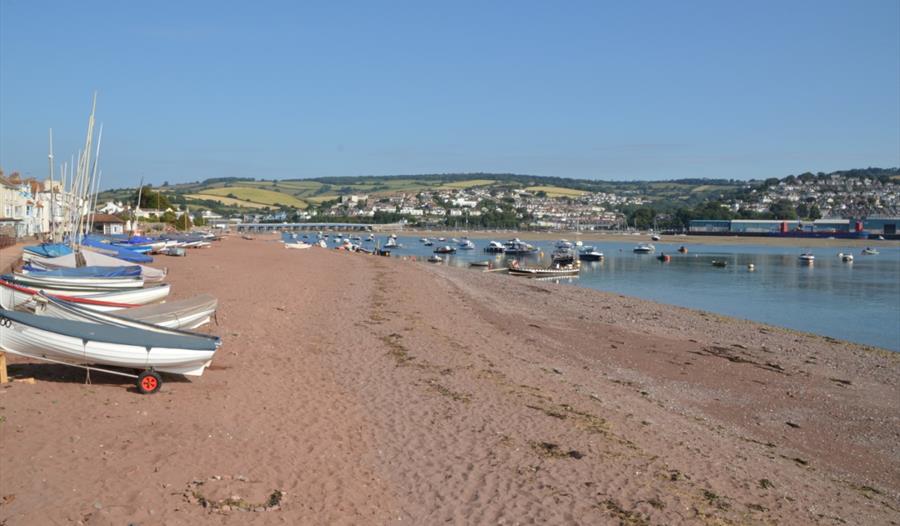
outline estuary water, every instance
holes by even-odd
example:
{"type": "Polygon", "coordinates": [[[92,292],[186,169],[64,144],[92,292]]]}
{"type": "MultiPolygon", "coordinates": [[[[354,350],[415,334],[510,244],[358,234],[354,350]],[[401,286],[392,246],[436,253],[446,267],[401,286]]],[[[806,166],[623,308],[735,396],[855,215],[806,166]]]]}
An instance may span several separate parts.
{"type": "MultiPolygon", "coordinates": [[[[583,262],[580,277],[558,281],[575,286],[588,287],[770,324],[880,347],[900,352],[900,244],[878,247],[880,254],[867,256],[858,248],[802,248],[803,240],[797,239],[798,248],[755,245],[702,245],[680,240],[670,242],[656,242],[655,254],[634,254],[633,249],[638,242],[587,242],[605,254],[601,262],[583,262]],[[804,251],[815,255],[814,265],[802,263],[798,257],[804,251]],[[853,263],[842,262],[838,252],[854,254],[853,263]],[[655,257],[664,252],[672,257],[670,263],[661,262],[655,257]],[[712,260],[725,260],[728,266],[722,268],[712,266],[712,260]],[[677,253],[677,248],[683,245],[689,250],[686,254],[677,253]],[[754,264],[755,271],[748,271],[748,264],[754,264]]],[[[459,250],[453,255],[441,255],[445,264],[466,267],[473,261],[491,261],[494,267],[505,267],[513,257],[483,253],[489,240],[473,239],[475,250],[459,250]]],[[[430,247],[423,246],[418,237],[401,237],[397,240],[403,248],[393,250],[392,255],[428,257],[438,245],[457,246],[449,240],[430,247]]],[[[526,264],[548,264],[556,239],[529,242],[542,249],[543,254],[522,258],[526,264]]],[[[383,246],[386,240],[382,237],[377,241],[383,246]]]]}

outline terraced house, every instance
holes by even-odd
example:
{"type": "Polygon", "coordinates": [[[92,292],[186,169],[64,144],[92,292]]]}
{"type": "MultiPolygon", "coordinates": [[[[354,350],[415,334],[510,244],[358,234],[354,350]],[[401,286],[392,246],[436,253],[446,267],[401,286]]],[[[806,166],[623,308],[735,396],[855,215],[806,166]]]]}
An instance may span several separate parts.
{"type": "MultiPolygon", "coordinates": [[[[51,186],[49,181],[40,182],[33,178],[23,179],[15,172],[6,178],[0,170],[0,227],[3,235],[19,238],[30,236],[44,236],[50,231],[51,215],[51,186]]],[[[57,217],[57,224],[62,219],[57,217]]]]}

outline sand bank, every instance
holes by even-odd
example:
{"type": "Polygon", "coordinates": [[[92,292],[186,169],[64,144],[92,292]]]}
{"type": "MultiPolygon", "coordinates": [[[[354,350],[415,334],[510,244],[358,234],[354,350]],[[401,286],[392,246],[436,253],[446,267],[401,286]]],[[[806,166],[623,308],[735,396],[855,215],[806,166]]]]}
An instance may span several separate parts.
{"type": "Polygon", "coordinates": [[[220,297],[219,323],[210,329],[225,339],[210,371],[194,382],[170,378],[159,395],[139,396],[124,379],[96,374],[88,386],[81,371],[19,362],[10,372],[37,378],[37,385],[15,384],[0,389],[0,521],[9,525],[62,523],[107,524],[245,524],[524,523],[547,524],[891,524],[900,514],[900,356],[852,344],[597,291],[393,259],[318,249],[285,251],[276,241],[232,238],[183,258],[159,258],[167,266],[176,299],[207,291],[220,297]]]}

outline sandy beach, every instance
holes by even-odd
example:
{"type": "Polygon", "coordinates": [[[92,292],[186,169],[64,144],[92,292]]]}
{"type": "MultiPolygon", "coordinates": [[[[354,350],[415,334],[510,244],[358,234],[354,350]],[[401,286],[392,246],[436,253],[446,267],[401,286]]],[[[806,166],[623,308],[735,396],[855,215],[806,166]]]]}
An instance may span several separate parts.
{"type": "Polygon", "coordinates": [[[167,266],[174,300],[208,292],[220,298],[217,322],[205,329],[225,340],[205,376],[190,381],[168,376],[160,394],[140,396],[127,379],[92,372],[89,385],[82,370],[10,358],[10,376],[36,379],[34,384],[15,382],[0,387],[0,525],[61,524],[616,524],[639,525],[702,524],[900,524],[900,354],[827,338],[603,292],[488,273],[324,249],[285,250],[273,235],[247,240],[233,236],[184,258],[158,257],[155,266],[167,266]]]}

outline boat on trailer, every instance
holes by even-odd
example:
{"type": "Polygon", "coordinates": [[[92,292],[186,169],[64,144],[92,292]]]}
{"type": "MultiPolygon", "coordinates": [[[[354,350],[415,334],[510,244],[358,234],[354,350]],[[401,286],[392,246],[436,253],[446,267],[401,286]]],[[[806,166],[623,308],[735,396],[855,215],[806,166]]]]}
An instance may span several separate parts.
{"type": "Polygon", "coordinates": [[[35,301],[35,314],[56,318],[101,323],[112,323],[127,324],[134,322],[153,325],[161,328],[186,330],[195,329],[208,323],[217,310],[217,299],[211,295],[203,294],[190,298],[153,305],[147,305],[108,312],[101,312],[87,308],[75,302],[39,293],[35,301]]]}
{"type": "Polygon", "coordinates": [[[201,376],[212,360],[221,343],[218,337],[160,328],[155,329],[49,318],[28,313],[0,309],[0,348],[5,352],[35,359],[110,373],[137,379],[136,385],[139,392],[146,394],[158,391],[162,384],[159,372],[193,376],[201,376]],[[139,375],[97,367],[98,365],[139,370],[139,375]]]}

